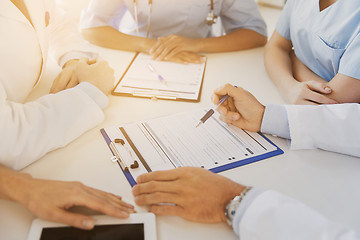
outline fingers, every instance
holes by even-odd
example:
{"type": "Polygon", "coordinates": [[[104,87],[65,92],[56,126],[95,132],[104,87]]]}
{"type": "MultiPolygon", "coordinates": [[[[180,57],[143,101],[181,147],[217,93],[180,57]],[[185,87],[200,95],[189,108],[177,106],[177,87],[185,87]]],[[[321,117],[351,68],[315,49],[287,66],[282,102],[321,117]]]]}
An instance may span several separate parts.
{"type": "Polygon", "coordinates": [[[64,223],[68,225],[74,226],[74,227],[82,229],[89,230],[93,228],[95,224],[93,219],[91,217],[79,214],[73,213],[61,209],[58,209],[51,211],[49,215],[42,217],[47,220],[64,223]]]}
{"type": "Polygon", "coordinates": [[[111,194],[103,192],[99,190],[92,190],[87,189],[87,194],[82,194],[77,200],[76,205],[88,207],[89,208],[103,213],[112,216],[122,218],[126,218],[129,216],[129,212],[134,212],[134,207],[131,205],[124,202],[120,199],[111,194]]]}
{"type": "Polygon", "coordinates": [[[213,97],[214,101],[214,104],[217,104],[219,101],[221,96],[229,95],[230,97],[234,97],[238,96],[243,92],[245,92],[245,90],[240,87],[236,87],[230,84],[226,84],[214,90],[214,94],[215,96],[213,97]],[[217,98],[216,96],[217,94],[217,98]]]}
{"type": "Polygon", "coordinates": [[[220,120],[226,123],[233,123],[233,121],[236,121],[240,119],[240,114],[236,112],[228,112],[225,114],[220,114],[220,117],[219,115],[220,120]]]}
{"type": "Polygon", "coordinates": [[[148,194],[144,194],[136,196],[135,199],[136,204],[141,205],[145,205],[164,204],[179,204],[181,200],[181,196],[175,194],[169,193],[157,192],[153,192],[155,193],[148,194]]]}
{"type": "Polygon", "coordinates": [[[304,98],[308,101],[307,104],[311,104],[311,102],[315,103],[316,104],[334,104],[338,103],[338,102],[326,96],[319,93],[313,91],[309,91],[306,97],[304,98]]]}
{"type": "Polygon", "coordinates": [[[170,205],[152,205],[149,210],[151,212],[157,215],[166,216],[166,215],[177,216],[183,216],[184,210],[182,207],[175,205],[176,206],[170,205]]]}
{"type": "Polygon", "coordinates": [[[70,79],[72,74],[72,70],[68,69],[64,69],[55,79],[52,86],[50,90],[50,93],[56,93],[65,89],[70,79]]]}
{"type": "Polygon", "coordinates": [[[153,59],[160,60],[160,61],[165,59],[171,51],[172,51],[176,48],[175,37],[172,35],[171,35],[167,37],[159,37],[156,43],[152,49],[151,48],[150,53],[153,57],[153,59]]]}
{"type": "Polygon", "coordinates": [[[120,196],[117,196],[111,193],[104,192],[99,190],[88,187],[86,189],[89,193],[90,194],[98,196],[100,199],[105,198],[103,199],[107,199],[108,202],[114,206],[119,208],[125,211],[129,212],[133,212],[134,206],[128,203],[124,202],[120,196]]]}
{"type": "Polygon", "coordinates": [[[178,168],[178,169],[169,170],[165,171],[157,171],[144,174],[141,175],[136,179],[137,183],[145,183],[151,181],[172,181],[178,179],[180,175],[181,169],[182,168],[178,168]]]}
{"type": "Polygon", "coordinates": [[[177,53],[177,55],[173,56],[168,56],[168,60],[170,60],[177,57],[177,58],[181,60],[181,62],[185,63],[185,64],[189,63],[198,64],[203,63],[205,60],[206,59],[202,56],[196,53],[184,52],[180,52],[182,53],[177,53]]]}
{"type": "Polygon", "coordinates": [[[77,76],[73,73],[70,78],[70,79],[67,84],[65,88],[67,89],[72,88],[79,84],[79,82],[77,76]]]}
{"type": "Polygon", "coordinates": [[[150,181],[152,182],[143,183],[135,185],[132,190],[133,195],[136,197],[143,194],[151,194],[156,192],[171,193],[179,193],[180,191],[179,187],[177,185],[174,181],[169,182],[161,181],[150,181]]]}

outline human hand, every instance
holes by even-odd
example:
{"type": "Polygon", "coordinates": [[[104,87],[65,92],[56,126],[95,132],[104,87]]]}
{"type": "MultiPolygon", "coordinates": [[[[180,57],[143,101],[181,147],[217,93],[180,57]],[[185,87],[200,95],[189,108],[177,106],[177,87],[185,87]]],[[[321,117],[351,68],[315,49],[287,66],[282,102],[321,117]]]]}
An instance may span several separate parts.
{"type": "Polygon", "coordinates": [[[115,77],[114,79],[114,73],[113,69],[109,66],[107,62],[101,59],[97,59],[90,64],[85,59],[81,59],[76,69],[76,74],[78,78],[79,82],[88,82],[92,84],[100,90],[106,95],[110,94],[111,90],[113,89],[115,77]]]}
{"type": "Polygon", "coordinates": [[[76,213],[73,213],[66,211],[73,206],[83,206],[103,213],[112,216],[120,218],[127,218],[130,213],[134,212],[134,206],[122,201],[121,197],[92,188],[86,186],[78,182],[67,182],[33,179],[26,175],[27,180],[22,182],[22,189],[18,194],[17,201],[19,202],[33,214],[43,219],[51,221],[64,223],[82,229],[92,229],[94,226],[94,220],[89,216],[76,213]]]}
{"type": "Polygon", "coordinates": [[[172,34],[172,35],[165,37],[158,37],[157,41],[153,47],[151,48],[149,52],[152,57],[157,60],[161,61],[170,59],[176,55],[182,52],[191,52],[196,53],[198,52],[198,48],[197,46],[198,40],[194,39],[191,39],[172,34]]]}
{"type": "Polygon", "coordinates": [[[221,120],[227,123],[230,123],[238,127],[246,130],[255,132],[260,131],[264,112],[265,108],[251,93],[239,87],[235,87],[229,84],[227,84],[215,90],[213,96],[213,100],[214,104],[217,104],[222,96],[229,95],[230,97],[222,104],[217,109],[220,114],[220,120],[221,120]]]}
{"type": "Polygon", "coordinates": [[[181,52],[177,54],[176,55],[169,58],[168,57],[166,61],[178,63],[183,64],[188,64],[190,63],[195,64],[199,64],[204,62],[205,61],[205,57],[200,55],[196,53],[186,52],[181,52]]]}
{"type": "MultiPolygon", "coordinates": [[[[54,80],[50,90],[50,93],[56,93],[63,90],[74,87],[79,83],[79,81],[75,71],[80,60],[76,59],[71,59],[73,60],[70,60],[64,64],[63,69],[54,80]]],[[[90,61],[87,58],[86,61],[90,61]]]]}
{"type": "Polygon", "coordinates": [[[293,104],[304,105],[330,104],[334,104],[338,103],[338,102],[324,95],[332,93],[331,87],[328,87],[326,83],[322,83],[318,81],[312,80],[308,81],[302,82],[294,81],[290,87],[289,87],[285,93],[285,97],[289,103],[293,104]]]}
{"type": "Polygon", "coordinates": [[[63,90],[74,87],[81,82],[86,81],[94,85],[107,95],[109,94],[112,89],[114,82],[114,72],[109,66],[106,61],[99,59],[90,60],[86,58],[79,59],[81,60],[74,59],[69,61],[65,64],[61,73],[56,77],[50,90],[50,93],[56,93],[63,90]]]}
{"type": "Polygon", "coordinates": [[[201,168],[189,167],[183,167],[165,171],[158,171],[140,175],[137,179],[137,185],[134,186],[132,191],[135,198],[135,202],[140,205],[148,205],[150,211],[158,215],[175,215],[191,221],[209,223],[223,222],[227,220],[224,214],[226,205],[237,195],[242,191],[245,187],[230,180],[230,179],[201,168]]]}

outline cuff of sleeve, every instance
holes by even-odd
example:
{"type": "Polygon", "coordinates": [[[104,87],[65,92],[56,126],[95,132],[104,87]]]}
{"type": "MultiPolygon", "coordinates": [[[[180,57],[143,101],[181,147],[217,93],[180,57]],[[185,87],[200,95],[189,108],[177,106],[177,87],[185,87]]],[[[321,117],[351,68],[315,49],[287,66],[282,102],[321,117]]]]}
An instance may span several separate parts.
{"type": "Polygon", "coordinates": [[[239,206],[236,211],[234,218],[232,227],[233,227],[234,232],[238,235],[239,235],[240,229],[240,223],[247,209],[251,204],[255,198],[264,192],[265,191],[259,188],[253,187],[245,196],[242,200],[239,206]]]}
{"type": "Polygon", "coordinates": [[[74,88],[77,88],[81,90],[87,94],[90,98],[94,100],[97,105],[102,109],[103,109],[108,105],[109,101],[106,95],[93,85],[87,82],[83,82],[79,84],[74,88]]]}
{"type": "Polygon", "coordinates": [[[261,127],[261,132],[269,134],[278,136],[283,138],[290,139],[290,132],[287,113],[285,106],[281,105],[271,104],[267,105],[266,106],[261,127]]]}
{"type": "Polygon", "coordinates": [[[63,68],[64,64],[70,60],[75,59],[79,59],[84,58],[93,59],[97,57],[97,54],[89,52],[75,51],[77,52],[70,52],[65,54],[60,57],[58,64],[59,64],[61,68],[62,66],[63,68]]]}

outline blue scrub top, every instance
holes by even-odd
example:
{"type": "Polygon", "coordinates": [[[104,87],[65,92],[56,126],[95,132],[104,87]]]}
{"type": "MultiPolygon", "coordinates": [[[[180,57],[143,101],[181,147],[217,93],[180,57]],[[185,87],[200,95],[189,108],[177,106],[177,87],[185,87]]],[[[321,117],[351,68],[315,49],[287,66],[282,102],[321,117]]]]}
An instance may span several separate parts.
{"type": "Polygon", "coordinates": [[[296,56],[309,68],[318,75],[328,81],[329,81],[338,73],[358,79],[360,79],[360,0],[339,0],[324,10],[320,11],[319,6],[319,1],[313,0],[288,0],[276,26],[276,30],[279,34],[292,42],[296,56]]]}

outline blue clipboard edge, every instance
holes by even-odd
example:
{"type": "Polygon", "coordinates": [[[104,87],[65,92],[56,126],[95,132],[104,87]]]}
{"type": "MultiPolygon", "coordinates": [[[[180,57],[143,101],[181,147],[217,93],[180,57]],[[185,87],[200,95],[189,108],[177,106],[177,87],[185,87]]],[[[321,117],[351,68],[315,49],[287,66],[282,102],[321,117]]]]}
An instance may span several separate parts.
{"type": "Polygon", "coordinates": [[[270,140],[264,135],[260,132],[256,132],[260,135],[267,141],[271,144],[276,147],[276,150],[269,152],[268,153],[256,156],[243,160],[238,161],[215,168],[209,169],[211,172],[218,173],[224,171],[241,166],[255,162],[269,158],[279,155],[283,154],[285,152],[281,149],[270,140]]]}
{"type": "MultiPolygon", "coordinates": [[[[209,171],[216,173],[218,173],[224,171],[241,166],[255,162],[269,158],[279,155],[283,154],[285,152],[281,149],[270,140],[264,135],[262,133],[258,132],[263,138],[271,144],[276,147],[276,150],[257,156],[242,160],[232,163],[215,168],[209,169],[209,171]]],[[[132,187],[137,184],[130,172],[125,172],[121,167],[119,163],[117,162],[120,168],[124,174],[131,186],[132,187]]],[[[100,131],[104,138],[112,154],[115,156],[115,155],[110,147],[110,145],[111,141],[104,128],[103,127],[100,131]]]]}
{"type": "MultiPolygon", "coordinates": [[[[132,187],[137,184],[136,183],[135,179],[133,177],[130,172],[126,171],[124,171],[118,161],[117,162],[117,163],[120,168],[124,174],[129,183],[130,183],[131,187],[132,187]]],[[[115,155],[115,154],[110,147],[111,140],[110,139],[104,128],[103,127],[100,131],[104,138],[110,150],[113,155],[114,157],[115,155]]]]}

